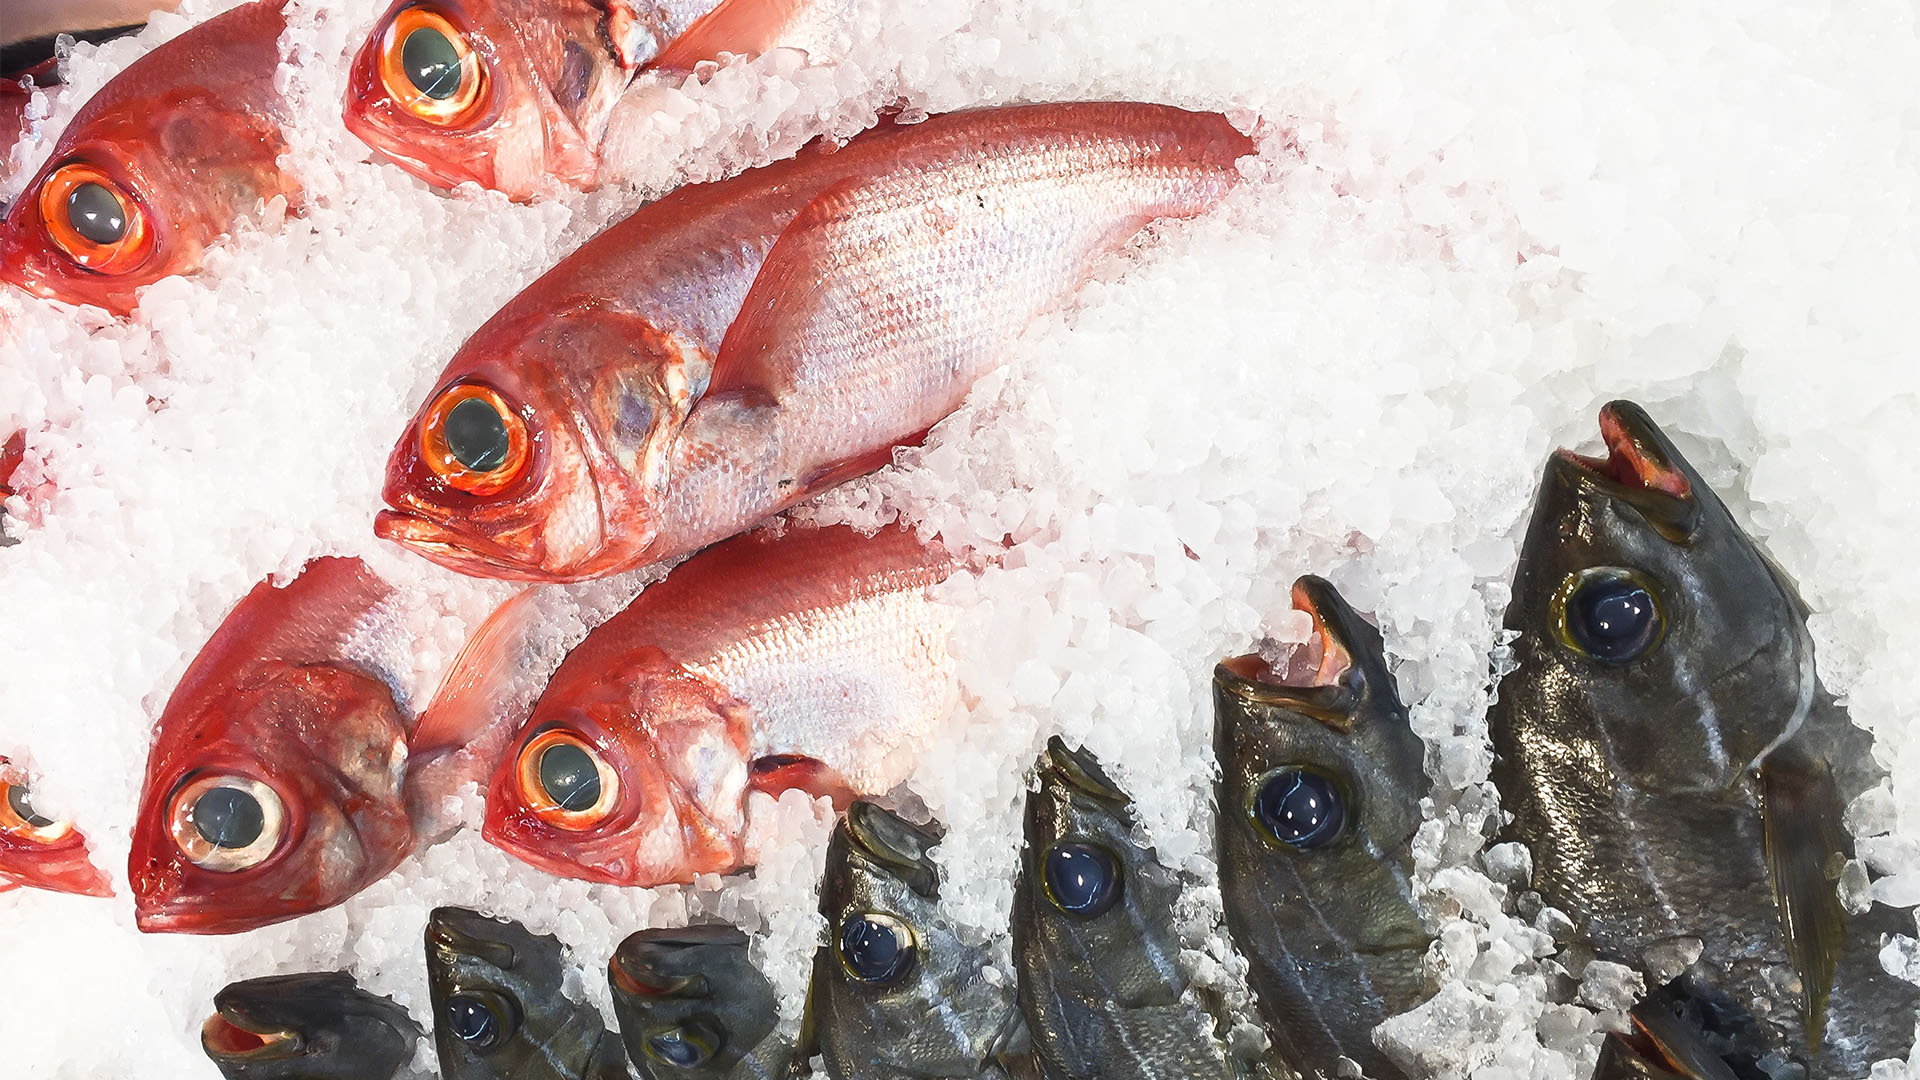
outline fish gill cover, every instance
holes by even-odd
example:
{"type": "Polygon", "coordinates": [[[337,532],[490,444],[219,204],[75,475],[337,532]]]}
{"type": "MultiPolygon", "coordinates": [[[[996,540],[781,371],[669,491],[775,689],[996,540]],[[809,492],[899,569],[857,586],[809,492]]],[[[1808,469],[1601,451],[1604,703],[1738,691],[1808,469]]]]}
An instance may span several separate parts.
{"type": "MultiPolygon", "coordinates": [[[[1616,395],[1642,401],[1803,592],[1823,681],[1875,735],[1894,780],[1854,801],[1846,820],[1886,902],[1920,900],[1920,744],[1909,732],[1920,685],[1910,464],[1920,370],[1910,363],[1920,271],[1911,258],[1920,41],[1888,6],[1452,8],[1401,0],[1342,6],[1236,0],[1178,9],[1141,0],[869,0],[850,11],[846,60],[820,67],[779,51],[648,88],[608,126],[624,184],[519,204],[472,192],[445,197],[369,155],[341,123],[348,59],[388,5],[378,0],[296,0],[279,44],[300,213],[270,202],[209,251],[200,273],[154,283],[130,320],[0,292],[0,412],[29,438],[16,481],[35,492],[35,525],[0,555],[0,751],[31,768],[36,809],[77,822],[119,893],[152,721],[192,655],[246,590],[319,554],[357,555],[409,597],[413,670],[397,673],[417,702],[506,587],[457,579],[374,541],[368,530],[391,441],[463,338],[556,259],[649,196],[784,156],[821,131],[846,136],[901,101],[904,116],[1022,99],[1135,98],[1259,119],[1262,156],[1222,213],[1159,229],[1020,338],[1007,367],[900,464],[823,496],[803,516],[868,526],[899,516],[994,565],[942,588],[964,611],[950,645],[966,706],[908,782],[949,833],[939,852],[946,914],[986,938],[1006,927],[1025,770],[1051,732],[1095,754],[1127,790],[1160,858],[1203,881],[1211,879],[1209,681],[1214,661],[1289,627],[1287,584],[1320,572],[1381,625],[1434,785],[1415,844],[1415,881],[1438,922],[1440,991],[1380,1037],[1424,1073],[1501,1080],[1573,1080],[1589,1073],[1603,1016],[1628,1003],[1625,969],[1553,959],[1562,923],[1527,900],[1517,848],[1482,849],[1495,821],[1484,720],[1519,537],[1542,459],[1555,445],[1593,451],[1592,408],[1616,395]]],[[[0,1043],[14,1076],[206,1077],[195,1028],[217,988],[261,969],[343,968],[426,1017],[419,940],[433,905],[483,907],[559,937],[593,970],[633,928],[720,917],[758,934],[791,1031],[818,929],[813,891],[829,828],[816,802],[754,797],[755,876],[691,888],[623,889],[545,877],[484,844],[477,798],[452,794],[441,811],[466,827],[337,909],[230,940],[140,936],[121,905],[16,888],[1,898],[0,958],[35,975],[34,1006],[0,1014],[0,1043]]],[[[33,129],[0,164],[0,200],[19,193],[85,100],[134,59],[232,4],[192,0],[132,38],[73,49],[60,92],[30,105],[33,129]]],[[[544,668],[528,666],[525,699],[565,651],[657,571],[551,592],[544,668]]],[[[1181,912],[1199,979],[1231,989],[1236,977],[1204,891],[1181,912]]],[[[1913,939],[1896,936],[1889,961],[1920,966],[1913,939]]],[[[583,992],[611,1018],[604,981],[587,977],[583,992]]]]}

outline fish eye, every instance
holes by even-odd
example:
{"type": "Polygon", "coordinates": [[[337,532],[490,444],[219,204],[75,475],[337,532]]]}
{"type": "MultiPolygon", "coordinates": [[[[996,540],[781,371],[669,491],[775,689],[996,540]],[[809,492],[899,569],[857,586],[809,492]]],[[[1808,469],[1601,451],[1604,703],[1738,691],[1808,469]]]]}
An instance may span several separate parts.
{"type": "Polygon", "coordinates": [[[649,1058],[660,1064],[683,1069],[695,1068],[709,1063],[718,1053],[723,1041],[718,1032],[702,1021],[694,1020],[651,1033],[644,1042],[644,1051],[649,1058]]]}
{"type": "Polygon", "coordinates": [[[890,985],[901,979],[911,967],[917,951],[914,933],[908,925],[893,916],[879,913],[854,913],[844,918],[839,935],[837,951],[846,973],[858,982],[878,986],[890,985]]]}
{"type": "Polygon", "coordinates": [[[421,427],[421,451],[426,465],[442,480],[460,490],[481,496],[498,493],[523,474],[529,458],[529,437],[524,419],[496,392],[487,387],[463,383],[446,389],[430,406],[421,427]]]}
{"type": "Polygon", "coordinates": [[[41,185],[37,206],[50,239],[67,257],[83,268],[105,274],[120,274],[134,269],[144,262],[153,247],[145,210],[102,170],[85,162],[73,161],[56,168],[41,185]]]}
{"type": "Polygon", "coordinates": [[[1122,893],[1122,878],[1119,862],[1112,853],[1100,846],[1082,841],[1061,840],[1050,846],[1043,857],[1043,879],[1047,896],[1054,905],[1067,914],[1087,919],[1096,918],[1112,908],[1122,893]]]}
{"type": "Polygon", "coordinates": [[[1635,571],[1611,567],[1593,567],[1568,575],[1552,599],[1552,621],[1559,641],[1577,653],[1610,664],[1624,664],[1643,656],[1658,642],[1664,631],[1664,618],[1653,584],[1635,571]]]}
{"type": "Polygon", "coordinates": [[[389,24],[381,41],[379,67],[381,79],[388,94],[413,116],[437,126],[450,126],[470,121],[477,112],[487,81],[485,64],[471,46],[466,35],[445,13],[430,5],[418,5],[400,11],[389,24]]]}
{"type": "Polygon", "coordinates": [[[71,823],[56,821],[38,813],[31,804],[29,787],[22,782],[0,780],[0,789],[4,789],[4,800],[0,802],[0,834],[39,843],[51,843],[62,839],[72,831],[71,823]]]}
{"type": "Polygon", "coordinates": [[[520,753],[517,770],[522,799],[543,821],[562,829],[580,832],[599,824],[611,813],[619,793],[619,776],[600,753],[577,734],[561,729],[551,729],[538,733],[520,753]]]}
{"type": "Polygon", "coordinates": [[[211,776],[193,780],[179,789],[171,801],[170,828],[177,847],[191,861],[202,868],[222,872],[246,870],[265,861],[278,848],[284,827],[284,803],[269,785],[241,776],[211,776]]]}
{"type": "Polygon", "coordinates": [[[519,1015],[514,1003],[503,995],[491,991],[469,990],[450,995],[444,1006],[444,1019],[450,1032],[470,1049],[483,1055],[498,1049],[508,1041],[519,1026],[519,1015]]]}
{"type": "Polygon", "coordinates": [[[1275,770],[1265,776],[1255,790],[1252,807],[1253,816],[1262,831],[1278,843],[1299,850],[1312,850],[1325,847],[1341,836],[1346,818],[1344,801],[1339,789],[1329,777],[1312,769],[1290,766],[1275,770]]]}

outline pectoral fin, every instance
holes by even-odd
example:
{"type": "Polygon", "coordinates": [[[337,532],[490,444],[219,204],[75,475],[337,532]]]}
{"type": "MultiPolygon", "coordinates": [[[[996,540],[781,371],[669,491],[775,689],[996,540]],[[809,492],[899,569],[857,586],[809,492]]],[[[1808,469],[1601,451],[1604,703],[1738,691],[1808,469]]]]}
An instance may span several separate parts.
{"type": "Polygon", "coordinates": [[[776,798],[787,789],[799,790],[816,797],[825,796],[831,798],[837,810],[844,810],[856,797],[850,785],[833,769],[819,760],[799,755],[771,755],[754,760],[750,768],[749,786],[751,790],[764,792],[776,798]]]}
{"type": "Polygon", "coordinates": [[[1816,1050],[1822,1042],[1826,1008],[1844,939],[1846,918],[1838,896],[1837,879],[1851,848],[1841,820],[1844,808],[1829,768],[1788,747],[1771,755],[1761,769],[1767,862],[1791,962],[1802,980],[1808,1047],[1816,1050]]]}
{"type": "Polygon", "coordinates": [[[701,61],[718,59],[722,53],[752,56],[789,44],[783,38],[785,32],[810,5],[811,0],[723,0],[718,6],[692,24],[644,66],[648,69],[687,72],[701,61]]]}

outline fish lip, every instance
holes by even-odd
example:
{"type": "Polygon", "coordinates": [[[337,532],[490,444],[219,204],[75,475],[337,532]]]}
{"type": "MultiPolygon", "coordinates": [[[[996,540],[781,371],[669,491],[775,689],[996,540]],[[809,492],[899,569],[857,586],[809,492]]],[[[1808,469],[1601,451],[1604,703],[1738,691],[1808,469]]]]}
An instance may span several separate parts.
{"type": "Polygon", "coordinates": [[[1050,738],[1042,757],[1039,770],[1042,783],[1059,784],[1103,802],[1121,805],[1131,804],[1131,799],[1106,773],[1096,758],[1086,750],[1069,747],[1061,737],[1056,735],[1050,738]]]}
{"type": "Polygon", "coordinates": [[[418,512],[389,508],[376,513],[373,529],[376,536],[407,548],[436,564],[466,575],[508,580],[546,581],[552,578],[527,565],[522,557],[485,538],[463,533],[441,524],[418,512]]]}
{"type": "Polygon", "coordinates": [[[1662,535],[1673,542],[1683,542],[1692,536],[1699,522],[1699,501],[1690,474],[1676,448],[1638,404],[1618,399],[1603,406],[1599,414],[1600,434],[1608,449],[1606,458],[1589,457],[1564,448],[1556,450],[1548,462],[1548,478],[1574,492],[1608,497],[1633,507],[1662,535]]]}
{"type": "Polygon", "coordinates": [[[609,963],[609,979],[617,989],[636,996],[704,998],[712,995],[707,978],[699,974],[679,975],[661,972],[654,961],[684,950],[715,947],[746,948],[749,937],[737,928],[726,924],[709,924],[679,928],[664,928],[638,931],[621,942],[609,963]]]}
{"type": "Polygon", "coordinates": [[[451,963],[456,955],[473,955],[502,970],[510,970],[515,964],[515,951],[511,945],[486,935],[486,928],[505,925],[501,921],[469,909],[454,907],[438,907],[430,913],[425,934],[429,951],[440,955],[443,962],[451,963]]]}
{"type": "Polygon", "coordinates": [[[1277,707],[1303,714],[1342,730],[1349,730],[1368,695],[1392,691],[1379,632],[1365,621],[1329,581],[1315,575],[1302,575],[1291,588],[1292,607],[1309,615],[1324,648],[1320,667],[1306,680],[1289,682],[1275,673],[1259,652],[1224,659],[1215,666],[1214,679],[1218,690],[1247,704],[1277,707]]]}
{"type": "Polygon", "coordinates": [[[881,870],[898,878],[920,895],[931,898],[937,895],[939,874],[928,853],[941,840],[941,834],[931,827],[917,826],[871,802],[860,800],[849,806],[842,823],[854,852],[881,870]]]}
{"type": "Polygon", "coordinates": [[[204,1052],[217,1061],[285,1060],[299,1056],[305,1050],[306,1040],[300,1031],[289,1028],[279,1028],[254,1022],[233,1009],[221,1009],[203,1021],[201,1037],[204,1052]],[[250,1040],[260,1040],[260,1045],[247,1049],[233,1048],[236,1033],[250,1040]]]}

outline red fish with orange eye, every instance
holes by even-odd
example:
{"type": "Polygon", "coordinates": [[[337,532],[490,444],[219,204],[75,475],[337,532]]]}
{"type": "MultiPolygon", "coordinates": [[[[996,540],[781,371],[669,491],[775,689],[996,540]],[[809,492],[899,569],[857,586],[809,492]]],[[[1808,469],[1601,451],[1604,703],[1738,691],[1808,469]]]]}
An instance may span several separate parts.
{"type": "Polygon", "coordinates": [[[750,54],[791,42],[815,0],[466,0],[398,0],[379,21],[353,61],[344,113],[345,124],[357,137],[408,171],[436,186],[452,187],[469,180],[522,201],[531,198],[543,177],[581,188],[598,183],[600,149],[617,101],[641,71],[690,71],[695,62],[725,53],[750,54]]]}
{"type": "Polygon", "coordinates": [[[887,791],[906,778],[920,749],[960,705],[946,642],[956,612],[927,593],[958,566],[943,548],[896,526],[867,537],[846,526],[793,528],[778,536],[766,531],[734,538],[695,555],[593,632],[570,653],[553,676],[489,787],[484,834],[489,841],[537,867],[564,876],[643,887],[691,880],[699,873],[736,871],[745,862],[746,801],[753,790],[776,794],[790,788],[841,799],[887,791]]]}
{"type": "Polygon", "coordinates": [[[0,278],[41,296],[76,304],[92,304],[124,316],[135,308],[138,289],[162,278],[197,271],[208,246],[264,201],[280,196],[297,203],[299,186],[277,166],[287,108],[275,86],[284,0],[255,0],[194,27],[131,64],[91,98],[72,120],[49,159],[13,204],[0,232],[0,278]]]}
{"type": "Polygon", "coordinates": [[[56,891],[103,897],[114,895],[106,875],[89,861],[87,841],[71,822],[51,819],[35,809],[25,773],[0,756],[0,890],[21,885],[56,891]]]}

